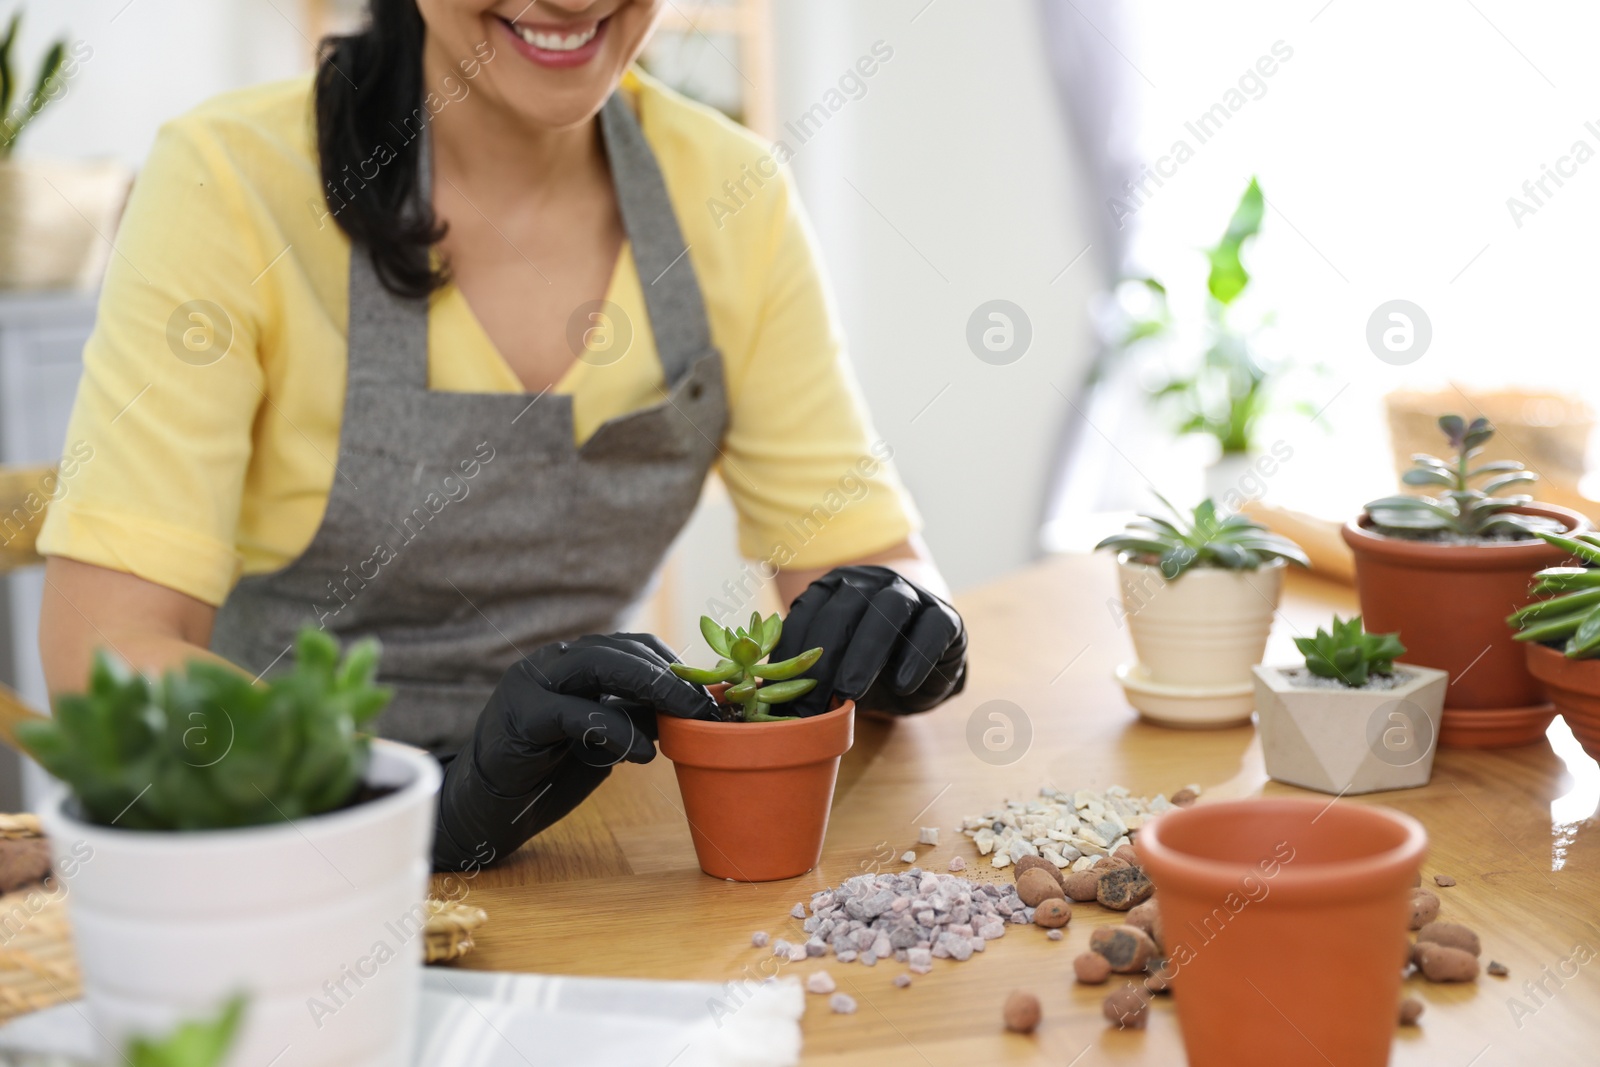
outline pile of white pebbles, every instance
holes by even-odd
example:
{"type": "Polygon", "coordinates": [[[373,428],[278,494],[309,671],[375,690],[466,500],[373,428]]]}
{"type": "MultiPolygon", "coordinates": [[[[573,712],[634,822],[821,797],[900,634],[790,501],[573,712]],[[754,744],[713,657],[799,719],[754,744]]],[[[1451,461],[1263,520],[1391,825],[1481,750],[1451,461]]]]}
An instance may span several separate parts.
{"type": "Polygon", "coordinates": [[[1084,789],[1068,792],[1044,786],[1037,801],[1009,801],[1000,809],[962,819],[962,832],[972,839],[980,855],[989,856],[992,867],[1005,868],[1025,856],[1037,856],[1061,869],[1086,870],[1130,841],[1129,835],[1153,816],[1196,798],[1200,788],[1192,784],[1169,798],[1162,794],[1152,798],[1133,797],[1123,786],[1111,786],[1102,793],[1084,789]]]}

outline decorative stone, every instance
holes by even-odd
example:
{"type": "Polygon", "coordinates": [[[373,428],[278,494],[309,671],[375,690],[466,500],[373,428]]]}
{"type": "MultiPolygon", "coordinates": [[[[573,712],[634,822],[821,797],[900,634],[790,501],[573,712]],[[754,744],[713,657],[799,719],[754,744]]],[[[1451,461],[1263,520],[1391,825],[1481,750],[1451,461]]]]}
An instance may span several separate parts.
{"type": "Polygon", "coordinates": [[[807,914],[805,904],[797,902],[790,911],[790,915],[794,918],[799,919],[805,919],[807,914]]]}
{"type": "Polygon", "coordinates": [[[916,853],[909,850],[900,857],[902,862],[910,864],[911,863],[915,863],[917,859],[916,853]]]}
{"type": "Polygon", "coordinates": [[[853,997],[843,993],[835,993],[830,999],[830,1007],[833,1012],[839,1014],[854,1014],[857,1010],[857,1003],[853,997]]]}
{"type": "Polygon", "coordinates": [[[809,975],[805,982],[806,989],[811,993],[821,995],[833,993],[837,988],[835,980],[825,971],[816,971],[809,975]]]}
{"type": "Polygon", "coordinates": [[[765,931],[756,931],[751,936],[751,943],[753,947],[766,947],[769,943],[769,934],[765,931]]]}
{"type": "Polygon", "coordinates": [[[965,860],[961,856],[956,856],[950,860],[948,867],[949,872],[958,872],[964,870],[966,866],[965,860]]]}
{"type": "Polygon", "coordinates": [[[1140,867],[1128,866],[1113,869],[1099,877],[1096,889],[1096,899],[1103,905],[1114,910],[1126,911],[1148,900],[1154,892],[1154,886],[1140,867]]]}
{"type": "Polygon", "coordinates": [[[1437,886],[1442,887],[1452,887],[1458,884],[1456,880],[1449,875],[1434,875],[1434,881],[1437,886]]]}
{"type": "Polygon", "coordinates": [[[902,973],[895,976],[891,983],[898,988],[908,988],[912,983],[912,978],[907,974],[902,973]]]}
{"type": "Polygon", "coordinates": [[[937,827],[920,827],[918,843],[925,845],[937,846],[939,843],[940,829],[937,827]]]}

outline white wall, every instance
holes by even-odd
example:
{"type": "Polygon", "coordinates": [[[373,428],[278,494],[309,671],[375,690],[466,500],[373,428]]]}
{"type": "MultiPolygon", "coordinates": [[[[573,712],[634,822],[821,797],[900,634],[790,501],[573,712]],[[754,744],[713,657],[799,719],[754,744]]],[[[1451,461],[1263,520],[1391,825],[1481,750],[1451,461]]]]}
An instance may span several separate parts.
{"type": "Polygon", "coordinates": [[[878,425],[926,517],[928,541],[954,586],[966,586],[1014,568],[1035,555],[1046,488],[1068,402],[1092,352],[1087,303],[1103,268],[1095,249],[1061,274],[1092,240],[1081,169],[1072,152],[1042,49],[1033,0],[775,0],[779,123],[799,119],[877,40],[894,49],[859,99],[850,99],[803,145],[792,139],[795,173],[824,249],[861,379],[878,425]],[[1019,361],[1003,367],[980,362],[966,344],[967,321],[979,304],[997,297],[1019,304],[1032,323],[1032,346],[1019,361]]]}
{"type": "MultiPolygon", "coordinates": [[[[56,36],[84,42],[93,50],[63,97],[45,110],[19,141],[18,156],[115,157],[134,166],[143,159],[161,122],[222,91],[291,75],[308,67],[313,47],[295,24],[303,20],[301,0],[37,0],[25,5],[22,34],[14,54],[29,85],[45,48],[56,36]]],[[[6,18],[16,4],[0,7],[6,18]]]]}

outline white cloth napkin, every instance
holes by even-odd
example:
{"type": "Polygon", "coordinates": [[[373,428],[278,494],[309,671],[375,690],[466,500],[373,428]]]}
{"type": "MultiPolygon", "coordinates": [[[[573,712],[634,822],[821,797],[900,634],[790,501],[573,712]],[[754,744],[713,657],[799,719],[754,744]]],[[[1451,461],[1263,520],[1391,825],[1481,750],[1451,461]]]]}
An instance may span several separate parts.
{"type": "MultiPolygon", "coordinates": [[[[722,986],[708,983],[552,976],[428,968],[424,973],[415,1063],[419,1067],[524,1067],[531,1062],[577,1067],[789,1067],[798,1062],[804,993],[796,979],[722,986]]],[[[0,1063],[65,1064],[93,1056],[92,1031],[80,1003],[73,1002],[24,1016],[0,1028],[0,1063]],[[10,1054],[32,1054],[25,1061],[10,1054]]]]}

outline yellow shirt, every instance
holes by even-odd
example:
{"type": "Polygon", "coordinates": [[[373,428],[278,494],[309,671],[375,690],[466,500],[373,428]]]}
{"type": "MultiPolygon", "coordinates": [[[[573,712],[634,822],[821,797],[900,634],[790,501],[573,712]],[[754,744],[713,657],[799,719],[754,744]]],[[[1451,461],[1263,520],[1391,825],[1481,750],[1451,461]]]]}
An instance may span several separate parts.
{"type": "MultiPolygon", "coordinates": [[[[335,470],[346,375],[348,239],[327,213],[318,173],[308,76],[224,95],[164,126],[134,189],[111,256],[68,436],[67,455],[77,457],[48,512],[39,551],[121,570],[219,606],[240,576],[281,569],[304,552],[321,521],[335,470]]],[[[624,83],[659,162],[706,299],[712,335],[723,356],[730,418],[720,467],[739,519],[741,552],[789,568],[828,566],[887,548],[913,533],[919,520],[865,414],[807,222],[785,173],[774,177],[769,154],[754,137],[717,114],[632,71],[624,83]],[[755,174],[732,214],[725,182],[755,174]]],[[[524,391],[455,286],[433,297],[428,326],[430,387],[441,392],[524,391]]],[[[571,395],[579,443],[608,419],[660,402],[664,376],[648,329],[636,329],[626,359],[578,361],[556,388],[571,395]]],[[[606,296],[635,323],[648,323],[639,280],[626,244],[606,296]]]]}

